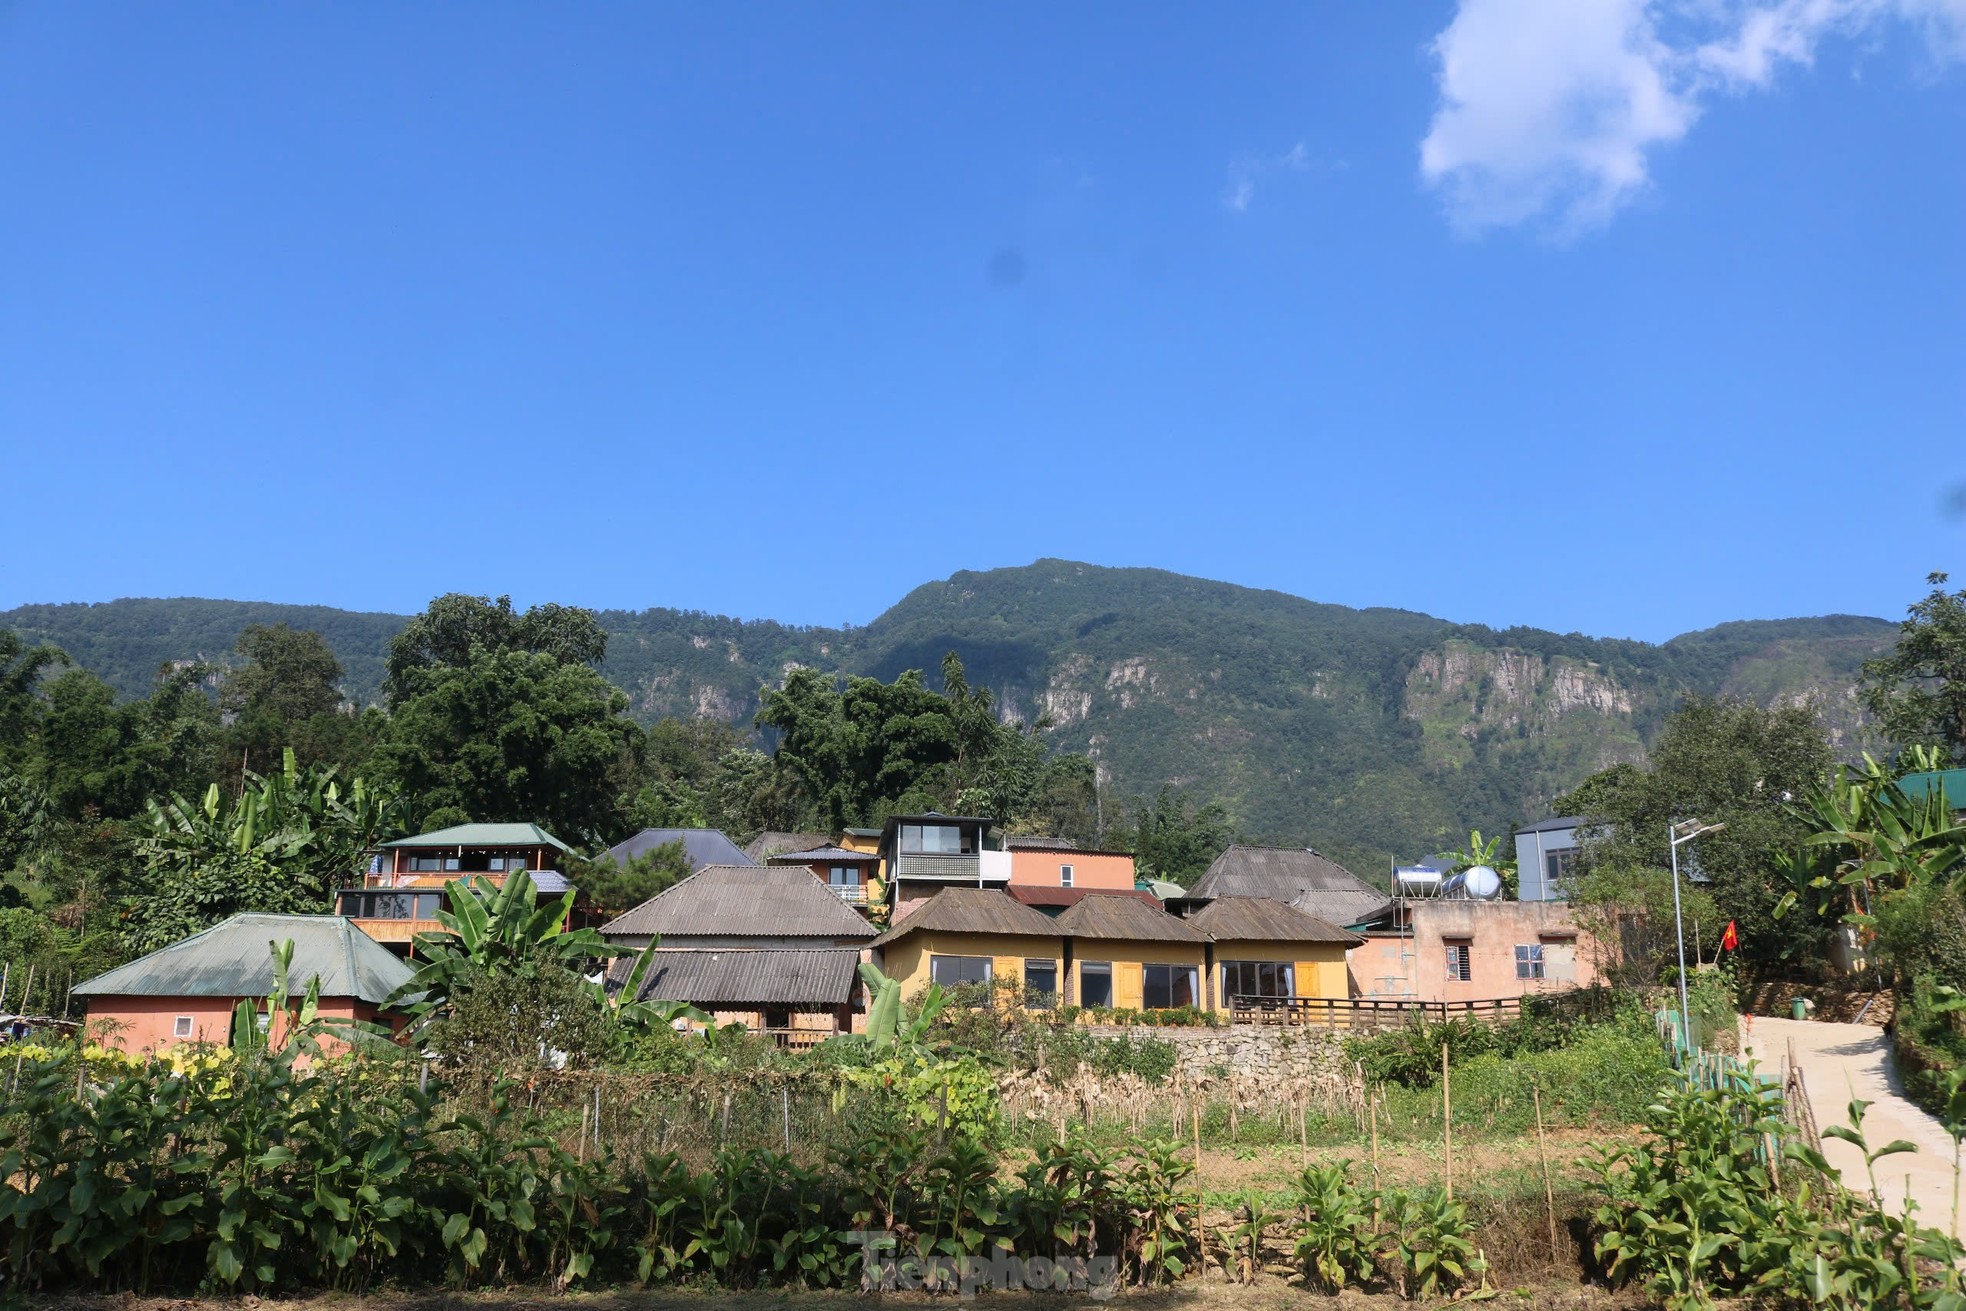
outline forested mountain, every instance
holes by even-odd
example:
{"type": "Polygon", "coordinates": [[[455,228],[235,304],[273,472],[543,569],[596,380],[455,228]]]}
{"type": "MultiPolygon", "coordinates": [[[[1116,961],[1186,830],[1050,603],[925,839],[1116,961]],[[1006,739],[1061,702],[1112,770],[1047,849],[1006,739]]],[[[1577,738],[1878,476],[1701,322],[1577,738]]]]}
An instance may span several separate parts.
{"type": "MultiPolygon", "coordinates": [[[[990,686],[1005,713],[1050,716],[1057,747],[1090,752],[1119,796],[1148,796],[1166,781],[1223,804],[1248,836],[1318,845],[1367,872],[1391,853],[1419,855],[1481,826],[1492,830],[1541,813],[1550,799],[1609,762],[1638,758],[1662,718],[1689,692],[1733,694],[1767,704],[1816,697],[1844,755],[1870,741],[1852,692],[1860,662],[1890,644],[1895,624],[1851,616],[1729,623],[1658,644],[1456,624],[1407,611],[1342,607],[1159,571],[1046,560],[1021,568],[964,573],[917,588],[865,628],[803,628],[664,609],[602,612],[610,640],[604,672],[629,693],[637,717],[702,716],[748,725],[763,689],[799,665],[891,678],[907,667],[935,671],[947,650],[961,654],[973,684],[990,686]]],[[[146,691],[160,663],[225,659],[246,623],[284,623],[321,631],[343,663],[349,697],[364,703],[378,695],[387,643],[406,618],[315,607],[179,599],[23,607],[0,616],[23,640],[53,642],[129,696],[146,691]]]]}

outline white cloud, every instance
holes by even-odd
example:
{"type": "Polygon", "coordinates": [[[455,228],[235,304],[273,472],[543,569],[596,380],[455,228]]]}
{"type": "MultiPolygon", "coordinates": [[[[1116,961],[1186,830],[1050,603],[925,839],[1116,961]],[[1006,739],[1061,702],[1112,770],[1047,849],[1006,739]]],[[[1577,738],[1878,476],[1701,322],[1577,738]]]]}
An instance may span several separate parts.
{"type": "Polygon", "coordinates": [[[1222,199],[1226,208],[1237,214],[1246,213],[1255,197],[1257,180],[1262,175],[1279,171],[1301,172],[1310,168],[1314,162],[1305,143],[1299,141],[1288,151],[1276,156],[1239,158],[1231,163],[1229,170],[1229,182],[1222,199]]]}
{"type": "Polygon", "coordinates": [[[1537,221],[1568,232],[1601,224],[1648,185],[1650,152],[1686,135],[1713,94],[1767,87],[1785,65],[1808,65],[1825,36],[1861,32],[1887,20],[1906,20],[1921,29],[1933,51],[1942,58],[1966,56],[1966,0],[1462,0],[1452,23],[1433,41],[1441,100],[1420,151],[1422,177],[1443,193],[1455,223],[1470,230],[1537,221]]]}

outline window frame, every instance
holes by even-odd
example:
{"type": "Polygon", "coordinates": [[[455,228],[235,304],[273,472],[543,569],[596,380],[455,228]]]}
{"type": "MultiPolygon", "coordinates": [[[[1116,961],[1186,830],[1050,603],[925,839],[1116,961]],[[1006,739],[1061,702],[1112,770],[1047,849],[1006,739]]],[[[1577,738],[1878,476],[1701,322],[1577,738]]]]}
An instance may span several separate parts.
{"type": "Polygon", "coordinates": [[[1059,982],[1059,962],[1054,958],[1026,958],[1023,967],[1023,979],[1025,1002],[1030,1008],[1046,1010],[1055,1008],[1060,1003],[1059,982]],[[1049,976],[1050,984],[1049,988],[1038,988],[1033,982],[1034,966],[1039,974],[1049,976]]]}
{"type": "Polygon", "coordinates": [[[1142,970],[1142,1010],[1170,1010],[1200,1006],[1200,983],[1198,967],[1192,965],[1164,963],[1144,963],[1142,970]],[[1154,980],[1157,971],[1164,975],[1160,986],[1165,988],[1167,1000],[1163,1005],[1152,999],[1156,988],[1154,980]],[[1189,997],[1187,1001],[1177,1000],[1181,981],[1185,981],[1189,997]]]}
{"type": "Polygon", "coordinates": [[[173,1037],[180,1039],[192,1038],[195,1033],[194,1017],[186,1015],[174,1016],[173,1029],[173,1037]]]}
{"type": "Polygon", "coordinates": [[[1445,961],[1446,981],[1452,983],[1472,983],[1472,943],[1471,939],[1443,939],[1445,961]]]}
{"type": "Polygon", "coordinates": [[[1546,960],[1543,943],[1539,941],[1532,944],[1515,944],[1514,951],[1516,979],[1539,981],[1546,979],[1546,960]]]}
{"type": "Polygon", "coordinates": [[[1080,961],[1079,966],[1079,1005],[1090,1008],[1111,1008],[1114,1004],[1114,982],[1112,961],[1080,961]],[[1104,980],[1104,1000],[1095,1002],[1085,998],[1087,974],[1104,980]]]}
{"type": "Polygon", "coordinates": [[[987,985],[993,983],[994,969],[994,957],[931,953],[929,961],[930,967],[930,981],[946,988],[966,986],[978,983],[987,985]],[[943,962],[952,962],[982,963],[982,974],[980,978],[965,977],[952,981],[939,977],[943,962]]]}
{"type": "Polygon", "coordinates": [[[1067,889],[1074,888],[1075,866],[1070,863],[1061,863],[1060,868],[1060,887],[1067,889]]]}
{"type": "Polygon", "coordinates": [[[1296,997],[1295,962],[1267,960],[1226,960],[1219,962],[1221,998],[1224,1005],[1233,996],[1252,997],[1267,1000],[1282,1000],[1296,997]],[[1232,969],[1239,977],[1231,979],[1232,969]],[[1252,986],[1246,988],[1240,985],[1246,982],[1252,986]]]}

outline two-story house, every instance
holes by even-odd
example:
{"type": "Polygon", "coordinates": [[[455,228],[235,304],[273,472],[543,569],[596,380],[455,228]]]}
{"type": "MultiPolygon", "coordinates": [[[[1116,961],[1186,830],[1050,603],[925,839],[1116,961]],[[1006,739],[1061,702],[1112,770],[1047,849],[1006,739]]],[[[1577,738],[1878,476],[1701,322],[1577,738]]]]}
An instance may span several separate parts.
{"type": "Polygon", "coordinates": [[[409,953],[416,934],[441,930],[435,914],[444,907],[444,887],[453,880],[481,878],[501,887],[516,872],[524,870],[542,894],[563,894],[570,886],[557,867],[569,846],[532,823],[470,823],[393,841],[378,849],[361,884],[339,890],[336,909],[370,937],[402,955],[409,953]]]}
{"type": "MultiPolygon", "coordinates": [[[[986,818],[949,816],[930,811],[921,815],[891,817],[880,833],[877,850],[881,862],[878,873],[886,884],[893,922],[898,923],[947,886],[1001,890],[1011,882],[1013,857],[994,842],[993,821],[986,818]]],[[[851,829],[842,838],[851,839],[857,836],[851,829]]]]}

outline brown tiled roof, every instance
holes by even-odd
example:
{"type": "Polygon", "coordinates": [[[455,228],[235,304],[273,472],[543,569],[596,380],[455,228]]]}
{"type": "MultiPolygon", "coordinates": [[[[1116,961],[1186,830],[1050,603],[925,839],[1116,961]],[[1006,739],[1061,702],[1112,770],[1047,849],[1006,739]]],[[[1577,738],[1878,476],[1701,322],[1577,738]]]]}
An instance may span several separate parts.
{"type": "Polygon", "coordinates": [[[1302,897],[1316,905],[1321,917],[1335,924],[1359,924],[1385,908],[1390,900],[1388,894],[1370,886],[1327,857],[1306,848],[1271,848],[1235,844],[1222,853],[1188,891],[1187,898],[1193,900],[1228,897],[1257,897],[1288,904],[1302,897]]]}
{"type": "Polygon", "coordinates": [[[1090,896],[1104,896],[1137,899],[1159,909],[1161,902],[1150,893],[1139,889],[1066,888],[1044,885],[1023,885],[1012,883],[1003,889],[1023,904],[1035,907],[1069,907],[1090,896]]]}
{"type": "Polygon", "coordinates": [[[1189,923],[1166,912],[1150,897],[1141,900],[1125,894],[1095,894],[1083,898],[1059,916],[1055,922],[1059,930],[1073,937],[1111,940],[1168,941],[1200,944],[1207,941],[1207,936],[1189,923]]]}
{"type": "Polygon", "coordinates": [[[1214,899],[1186,920],[1187,924],[1206,933],[1217,941],[1248,941],[1252,940],[1332,942],[1352,946],[1362,943],[1364,938],[1280,901],[1254,896],[1222,896],[1214,899]]]}
{"type": "Polygon", "coordinates": [[[878,947],[917,931],[959,932],[1050,937],[1065,937],[1057,922],[1023,904],[998,889],[945,887],[872,942],[878,947]]]}
{"type": "Polygon", "coordinates": [[[636,935],[866,938],[874,935],[872,926],[811,872],[801,866],[747,866],[710,865],[601,927],[603,936],[636,935]]]}

